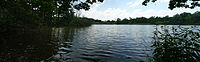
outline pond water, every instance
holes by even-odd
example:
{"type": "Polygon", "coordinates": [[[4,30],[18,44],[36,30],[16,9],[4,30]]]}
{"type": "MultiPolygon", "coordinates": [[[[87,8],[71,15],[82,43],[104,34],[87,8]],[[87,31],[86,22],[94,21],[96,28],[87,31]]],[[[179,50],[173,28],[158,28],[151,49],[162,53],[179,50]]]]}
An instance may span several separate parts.
{"type": "Polygon", "coordinates": [[[6,61],[11,62],[9,61],[22,62],[32,62],[39,61],[44,62],[48,61],[53,62],[130,62],[147,61],[152,60],[153,47],[149,47],[153,44],[153,38],[155,29],[156,25],[91,25],[93,26],[85,27],[52,27],[48,27],[37,29],[31,31],[27,31],[19,33],[14,32],[5,34],[8,36],[5,36],[1,37],[0,52],[0,61],[6,61]]]}

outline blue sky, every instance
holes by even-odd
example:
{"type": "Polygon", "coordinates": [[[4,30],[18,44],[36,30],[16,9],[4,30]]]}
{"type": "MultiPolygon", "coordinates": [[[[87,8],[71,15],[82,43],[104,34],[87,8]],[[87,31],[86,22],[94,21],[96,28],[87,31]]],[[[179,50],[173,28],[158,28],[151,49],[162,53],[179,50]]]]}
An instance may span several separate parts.
{"type": "Polygon", "coordinates": [[[176,14],[179,14],[185,12],[193,13],[197,11],[199,11],[200,8],[189,9],[181,8],[176,8],[173,10],[168,9],[168,6],[169,0],[158,0],[157,2],[153,3],[148,3],[148,6],[143,6],[142,3],[144,0],[104,0],[104,2],[102,3],[96,3],[92,5],[91,4],[91,9],[87,11],[82,10],[79,12],[81,17],[82,16],[96,19],[105,20],[114,20],[118,18],[124,19],[122,18],[127,18],[132,17],[130,18],[143,17],[148,17],[146,18],[153,16],[158,16],[162,17],[165,16],[169,15],[167,16],[172,16],[176,14]]]}

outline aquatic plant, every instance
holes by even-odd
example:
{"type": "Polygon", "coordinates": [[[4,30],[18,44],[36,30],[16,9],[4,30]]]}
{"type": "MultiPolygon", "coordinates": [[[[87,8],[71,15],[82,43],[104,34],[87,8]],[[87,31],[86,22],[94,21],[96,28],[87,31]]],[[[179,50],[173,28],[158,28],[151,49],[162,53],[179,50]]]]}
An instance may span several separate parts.
{"type": "Polygon", "coordinates": [[[156,62],[196,62],[200,61],[200,28],[197,26],[165,26],[161,26],[161,30],[160,28],[159,30],[157,25],[154,32],[154,38],[153,36],[154,41],[153,45],[151,46],[155,48],[153,52],[153,61],[156,62]]]}

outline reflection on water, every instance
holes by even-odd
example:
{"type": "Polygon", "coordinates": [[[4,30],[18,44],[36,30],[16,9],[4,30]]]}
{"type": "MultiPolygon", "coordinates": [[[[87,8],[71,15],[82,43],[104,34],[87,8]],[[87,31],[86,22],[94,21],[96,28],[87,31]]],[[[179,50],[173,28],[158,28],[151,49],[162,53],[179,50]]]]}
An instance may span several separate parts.
{"type": "Polygon", "coordinates": [[[71,34],[72,38],[68,40],[66,40],[66,36],[62,34],[65,33],[62,28],[56,28],[54,29],[56,34],[55,38],[60,39],[60,41],[57,53],[45,61],[51,61],[62,62],[66,61],[79,62],[118,62],[122,61],[131,62],[145,61],[148,60],[151,55],[151,50],[150,46],[151,44],[150,42],[152,41],[148,41],[146,40],[151,40],[151,36],[154,34],[150,33],[153,31],[153,26],[149,27],[150,26],[146,26],[126,25],[94,25],[90,27],[80,28],[75,28],[73,29],[73,33],[71,34]],[[148,30],[149,29],[151,29],[152,30],[146,31],[144,29],[148,30]],[[64,33],[60,34],[62,31],[64,33]],[[144,28],[143,29],[139,29],[142,28],[144,28]],[[148,34],[150,35],[145,35],[148,34]]]}
{"type": "Polygon", "coordinates": [[[26,62],[39,61],[45,59],[49,57],[53,54],[55,54],[55,47],[56,49],[55,45],[56,45],[54,41],[51,40],[51,29],[47,28],[43,29],[34,30],[28,31],[29,30],[25,31],[15,32],[16,31],[4,33],[5,34],[1,35],[1,36],[0,40],[1,38],[0,51],[0,62],[5,62],[3,61],[10,62],[26,62]]]}
{"type": "Polygon", "coordinates": [[[161,26],[161,29],[159,30],[160,27],[156,27],[154,34],[154,40],[155,40],[152,46],[155,48],[153,53],[154,59],[155,62],[161,62],[159,61],[166,62],[199,62],[200,60],[200,27],[198,26],[161,26]]]}
{"type": "MultiPolygon", "coordinates": [[[[42,61],[46,62],[50,61],[59,62],[130,62],[147,61],[151,60],[156,61],[162,61],[167,59],[178,58],[185,58],[180,60],[186,60],[185,57],[195,61],[195,60],[199,60],[199,52],[188,49],[183,48],[183,46],[188,46],[193,48],[199,51],[199,43],[194,43],[200,39],[196,39],[199,34],[194,34],[200,32],[196,30],[193,32],[181,30],[177,27],[172,28],[175,30],[163,30],[164,28],[167,29],[165,26],[154,29],[157,26],[151,25],[93,25],[89,27],[76,28],[74,27],[56,27],[46,28],[48,27],[43,28],[26,31],[16,32],[11,32],[4,34],[0,36],[1,43],[0,44],[0,62],[33,62],[42,61]],[[179,40],[177,39],[170,42],[173,38],[169,36],[174,36],[179,39],[179,35],[171,34],[172,33],[176,33],[186,36],[186,38],[179,40]],[[177,40],[180,41],[184,40],[184,42],[180,42],[176,44],[177,40]],[[194,33],[189,35],[189,34],[185,35],[186,31],[188,33],[194,33]],[[149,47],[153,44],[153,48],[149,47]],[[188,42],[192,40],[195,42],[188,42]],[[187,56],[180,56],[182,55],[189,55],[187,56]],[[157,42],[151,42],[155,40],[157,42]],[[195,54],[197,56],[191,56],[195,54]],[[175,49],[180,48],[181,49],[175,49]],[[167,33],[164,32],[169,32],[167,33]]],[[[187,29],[190,30],[192,29],[187,29]]]]}
{"type": "Polygon", "coordinates": [[[70,60],[69,55],[69,53],[73,51],[70,49],[72,46],[72,40],[74,32],[74,29],[70,28],[66,28],[68,27],[64,28],[52,28],[52,39],[60,42],[56,43],[59,44],[57,46],[57,50],[56,54],[53,55],[47,59],[43,60],[44,61],[54,61],[58,62],[59,61],[60,62],[64,62],[68,60],[69,58],[70,60]]]}
{"type": "Polygon", "coordinates": [[[2,35],[1,34],[0,55],[0,62],[31,62],[40,61],[44,60],[45,61],[50,58],[54,55],[59,53],[62,47],[60,46],[69,47],[70,47],[69,44],[66,43],[69,41],[71,41],[73,30],[72,30],[69,28],[50,28],[44,27],[46,28],[42,28],[31,30],[26,30],[18,32],[8,32],[2,35]],[[66,44],[63,44],[64,43],[66,44]]]}

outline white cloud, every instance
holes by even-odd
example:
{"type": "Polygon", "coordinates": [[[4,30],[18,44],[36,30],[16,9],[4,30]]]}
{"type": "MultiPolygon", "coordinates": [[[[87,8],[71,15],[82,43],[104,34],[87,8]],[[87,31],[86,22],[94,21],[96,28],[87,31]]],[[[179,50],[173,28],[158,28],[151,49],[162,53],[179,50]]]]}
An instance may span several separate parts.
{"type": "Polygon", "coordinates": [[[136,1],[132,1],[127,3],[128,6],[130,7],[139,6],[137,5],[142,5],[143,0],[138,0],[136,1]]]}
{"type": "MultiPolygon", "coordinates": [[[[131,1],[126,4],[127,5],[129,6],[127,7],[134,7],[140,5],[142,5],[142,2],[145,0],[137,0],[135,1],[131,1]]],[[[155,2],[169,2],[171,0],[158,0],[155,2]]]]}
{"type": "Polygon", "coordinates": [[[169,2],[171,0],[157,0],[160,2],[169,2]]]}
{"type": "MultiPolygon", "coordinates": [[[[136,9],[132,12],[127,12],[127,10],[118,8],[109,8],[103,11],[99,11],[95,9],[91,9],[90,11],[85,11],[81,13],[84,15],[84,16],[96,19],[105,20],[114,20],[118,18],[122,18],[121,19],[130,17],[134,18],[139,17],[147,17],[147,18],[152,16],[156,16],[163,17],[167,15],[170,16],[172,16],[178,13],[179,14],[185,12],[192,12],[190,11],[194,9],[187,9],[181,8],[183,9],[168,10],[170,9],[166,10],[161,10],[147,9],[149,10],[136,9]]],[[[194,10],[193,12],[195,12],[194,10]]]]}
{"type": "MultiPolygon", "coordinates": [[[[163,17],[167,15],[170,16],[172,16],[178,13],[179,14],[184,12],[188,12],[193,13],[199,10],[197,9],[200,9],[200,8],[190,9],[181,8],[177,8],[173,10],[167,9],[152,9],[154,8],[149,9],[145,9],[141,8],[135,9],[132,11],[128,11],[128,9],[114,8],[108,8],[104,10],[99,10],[97,9],[98,7],[105,3],[100,3],[102,4],[94,4],[89,11],[84,11],[82,10],[80,11],[82,15],[83,16],[96,19],[105,20],[114,20],[118,18],[122,18],[120,19],[126,18],[133,17],[131,18],[142,17],[147,17],[156,16],[163,17]]],[[[127,5],[130,4],[132,3],[127,3],[127,5]]],[[[166,1],[168,0],[164,0],[162,1],[166,1]]]]}
{"type": "Polygon", "coordinates": [[[82,14],[87,17],[98,19],[105,20],[112,20],[118,18],[124,18],[128,16],[127,12],[128,11],[117,8],[109,8],[103,11],[99,11],[95,9],[92,9],[88,11],[82,11],[82,14]]]}
{"type": "Polygon", "coordinates": [[[193,13],[197,11],[198,10],[194,11],[193,10],[195,9],[191,9],[179,8],[180,9],[168,10],[170,9],[163,10],[165,9],[161,10],[150,9],[146,10],[138,9],[134,10],[132,14],[135,14],[133,15],[129,15],[134,18],[137,17],[147,17],[156,16],[163,17],[169,15],[167,16],[172,16],[176,14],[179,14],[184,12],[188,12],[193,13]]]}
{"type": "Polygon", "coordinates": [[[131,2],[129,2],[125,5],[130,5],[134,3],[132,0],[131,2]]]}

